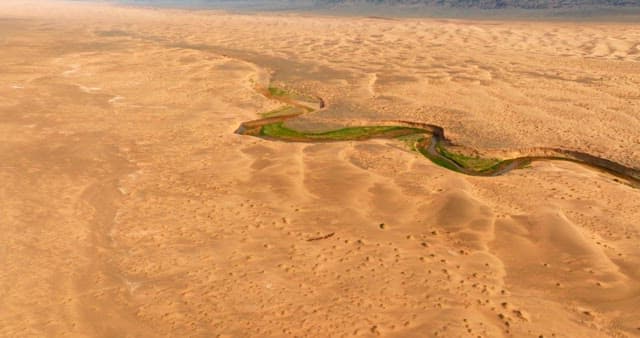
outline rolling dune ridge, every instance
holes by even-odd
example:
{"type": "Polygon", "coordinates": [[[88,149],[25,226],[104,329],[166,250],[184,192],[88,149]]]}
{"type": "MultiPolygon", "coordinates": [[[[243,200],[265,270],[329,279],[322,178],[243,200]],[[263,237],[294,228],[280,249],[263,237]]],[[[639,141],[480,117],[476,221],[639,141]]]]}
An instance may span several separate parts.
{"type": "Polygon", "coordinates": [[[482,151],[560,146],[639,168],[640,163],[640,24],[352,18],[134,8],[74,2],[9,0],[0,2],[0,231],[0,310],[0,336],[264,336],[629,337],[640,336],[640,192],[607,174],[572,162],[546,161],[496,177],[469,177],[438,167],[397,140],[297,143],[276,142],[235,134],[238,125],[282,106],[255,89],[273,85],[322,98],[326,106],[295,121],[295,128],[318,130],[397,119],[442,125],[451,141],[482,151]]]}

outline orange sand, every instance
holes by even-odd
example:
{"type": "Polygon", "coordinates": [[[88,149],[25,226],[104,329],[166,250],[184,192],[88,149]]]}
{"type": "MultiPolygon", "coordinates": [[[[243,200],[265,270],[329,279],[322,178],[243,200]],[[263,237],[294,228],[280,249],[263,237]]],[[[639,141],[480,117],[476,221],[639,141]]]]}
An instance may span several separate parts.
{"type": "Polygon", "coordinates": [[[233,134],[240,123],[279,106],[253,90],[269,80],[326,98],[328,108],[304,118],[299,128],[320,128],[393,118],[408,119],[442,125],[454,141],[480,149],[557,146],[584,151],[637,167],[640,162],[640,24],[458,21],[406,19],[398,20],[286,15],[252,15],[128,8],[97,4],[7,0],[0,2],[0,264],[0,337],[44,336],[370,336],[595,337],[640,335],[640,191],[616,182],[609,176],[572,163],[548,162],[493,178],[468,177],[440,168],[393,140],[320,144],[279,143],[233,134]],[[333,233],[328,239],[307,241],[333,233]]]}

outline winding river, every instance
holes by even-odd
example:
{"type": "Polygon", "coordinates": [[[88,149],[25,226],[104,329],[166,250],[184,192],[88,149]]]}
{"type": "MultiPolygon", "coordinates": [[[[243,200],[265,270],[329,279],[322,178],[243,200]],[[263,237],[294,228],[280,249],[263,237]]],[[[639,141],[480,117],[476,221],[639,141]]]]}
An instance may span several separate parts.
{"type": "Polygon", "coordinates": [[[320,98],[298,94],[274,87],[257,90],[268,98],[281,102],[285,106],[275,111],[263,114],[263,118],[242,123],[235,133],[273,140],[293,142],[330,142],[375,139],[398,139],[406,141],[411,147],[438,165],[454,171],[473,176],[495,176],[502,175],[516,169],[524,168],[535,161],[570,161],[606,172],[616,177],[615,181],[640,189],[640,170],[582,152],[559,148],[541,147],[517,151],[523,156],[505,159],[486,158],[471,156],[455,152],[456,146],[446,138],[443,127],[430,124],[401,120],[381,121],[379,125],[369,126],[349,127],[323,132],[302,132],[286,127],[285,122],[306,113],[324,108],[324,101],[320,98]]]}

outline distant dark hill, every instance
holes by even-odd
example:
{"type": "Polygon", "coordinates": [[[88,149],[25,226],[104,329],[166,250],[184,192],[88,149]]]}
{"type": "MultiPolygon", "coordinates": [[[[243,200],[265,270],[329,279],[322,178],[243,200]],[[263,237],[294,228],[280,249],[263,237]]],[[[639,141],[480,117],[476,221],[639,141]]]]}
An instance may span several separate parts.
{"type": "Polygon", "coordinates": [[[395,5],[408,5],[412,6],[421,5],[441,7],[466,8],[495,9],[508,8],[542,9],[559,8],[592,7],[596,6],[599,7],[640,7],[640,0],[315,0],[316,5],[338,5],[343,4],[347,5],[366,4],[395,5]]]}
{"type": "MultiPolygon", "coordinates": [[[[130,5],[203,9],[217,9],[240,12],[299,12],[318,13],[326,15],[341,15],[395,17],[475,18],[507,19],[556,20],[596,20],[640,23],[640,0],[106,0],[130,5]]],[[[78,1],[101,1],[99,0],[74,0],[78,1]]]]}

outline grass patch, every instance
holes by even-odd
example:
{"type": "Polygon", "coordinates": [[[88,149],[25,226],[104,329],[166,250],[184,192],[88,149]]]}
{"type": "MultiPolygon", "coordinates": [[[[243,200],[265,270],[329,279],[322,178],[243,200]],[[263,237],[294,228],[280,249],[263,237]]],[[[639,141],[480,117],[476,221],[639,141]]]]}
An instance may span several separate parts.
{"type": "Polygon", "coordinates": [[[349,127],[336,130],[318,133],[307,133],[301,132],[285,127],[283,122],[264,125],[260,135],[276,138],[302,139],[317,140],[331,140],[340,141],[364,139],[396,132],[409,134],[422,132],[420,129],[394,126],[375,126],[353,127],[349,127]]]}
{"type": "Polygon", "coordinates": [[[398,140],[404,142],[406,146],[412,150],[413,151],[419,151],[418,147],[417,149],[417,144],[422,142],[424,139],[424,131],[421,132],[423,133],[417,133],[406,135],[404,135],[397,137],[398,140]]]}
{"type": "Polygon", "coordinates": [[[476,171],[480,172],[489,170],[494,168],[502,162],[501,160],[492,158],[485,158],[470,156],[465,155],[448,151],[439,144],[437,147],[438,152],[442,154],[445,157],[453,161],[463,167],[476,171]]]}
{"type": "Polygon", "coordinates": [[[268,86],[268,91],[271,96],[281,97],[290,95],[289,94],[288,91],[284,90],[284,89],[272,86],[270,86],[269,88],[268,86]]]}
{"type": "Polygon", "coordinates": [[[383,134],[394,131],[398,131],[406,129],[402,127],[390,126],[372,126],[370,127],[352,127],[344,128],[319,134],[315,134],[322,137],[327,137],[331,139],[342,140],[356,139],[367,138],[383,134]]]}
{"type": "Polygon", "coordinates": [[[261,134],[263,136],[278,138],[304,138],[305,134],[296,131],[285,127],[283,122],[278,122],[276,123],[268,124],[262,127],[261,134]]]}

